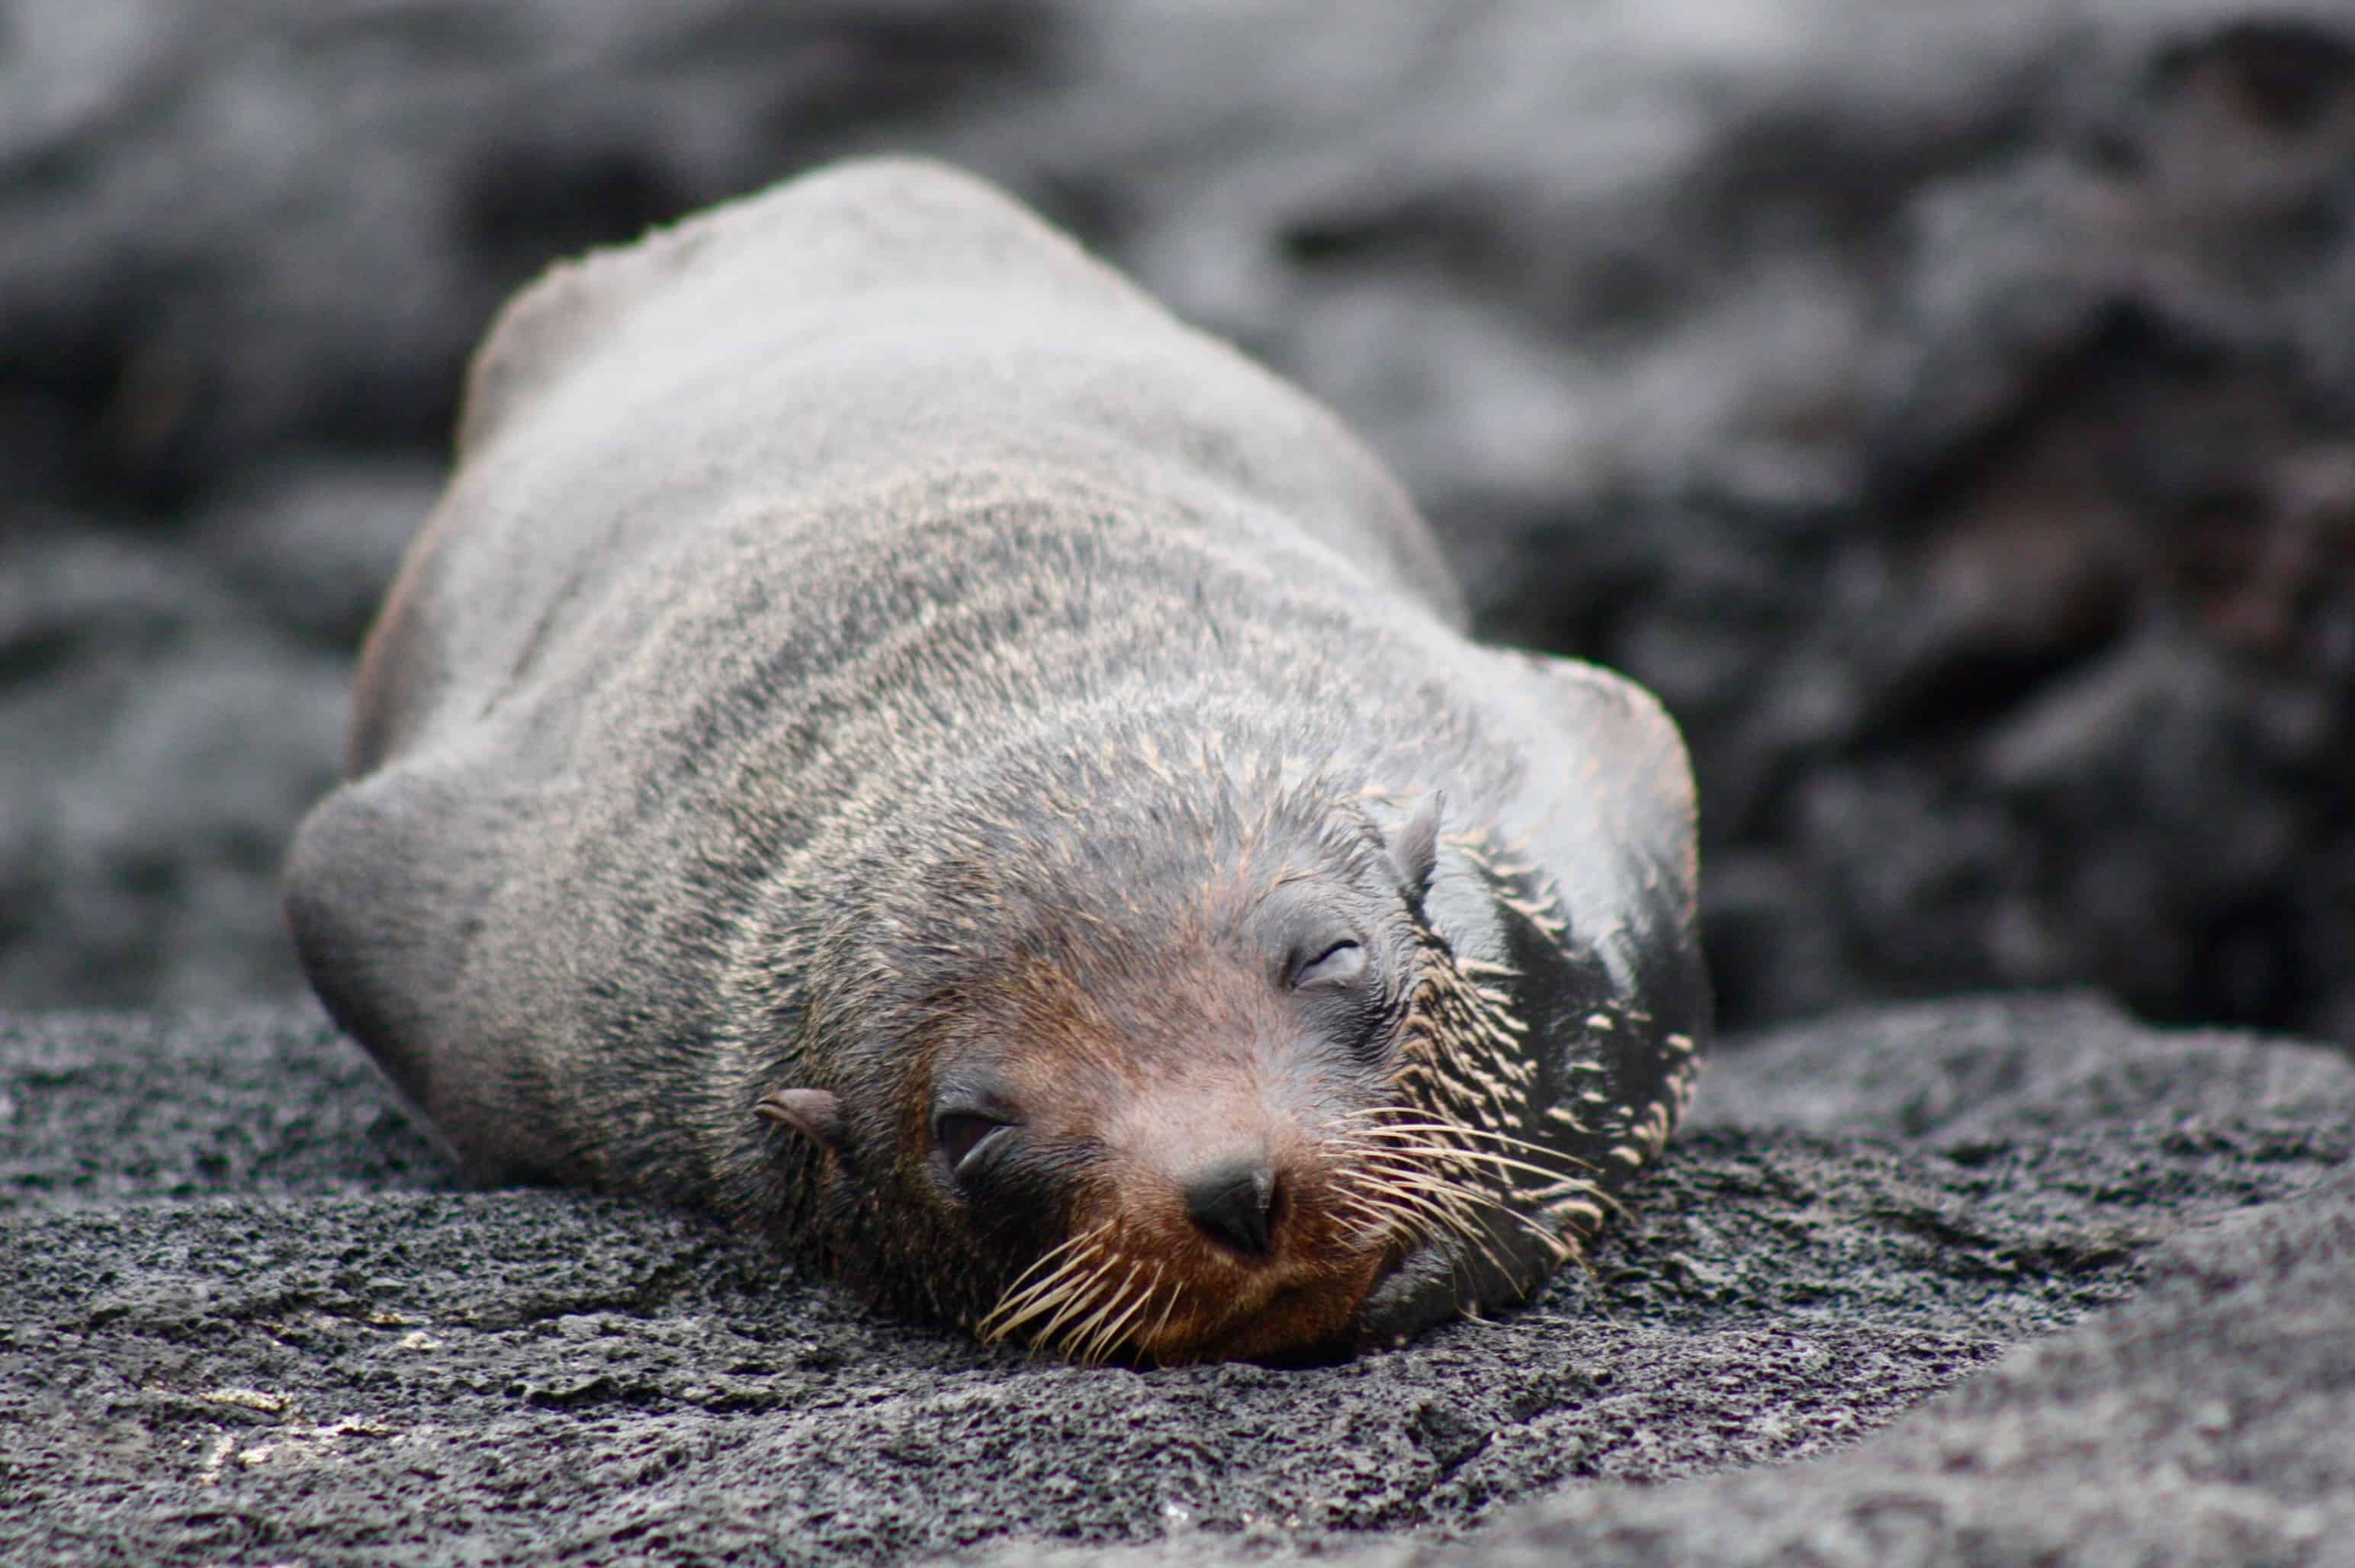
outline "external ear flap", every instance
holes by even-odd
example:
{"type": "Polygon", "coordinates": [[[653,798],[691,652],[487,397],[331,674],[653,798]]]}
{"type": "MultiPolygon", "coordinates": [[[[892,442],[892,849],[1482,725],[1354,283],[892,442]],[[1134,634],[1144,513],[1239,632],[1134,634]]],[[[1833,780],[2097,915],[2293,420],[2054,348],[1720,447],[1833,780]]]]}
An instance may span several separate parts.
{"type": "Polygon", "coordinates": [[[818,1089],[791,1089],[773,1093],[759,1103],[755,1112],[762,1119],[792,1128],[826,1151],[839,1157],[847,1151],[847,1136],[837,1094],[818,1089]]]}
{"type": "Polygon", "coordinates": [[[1435,869],[1440,826],[1444,807],[1444,795],[1435,790],[1426,796],[1393,833],[1388,848],[1402,885],[1412,899],[1420,900],[1428,892],[1435,869]]]}

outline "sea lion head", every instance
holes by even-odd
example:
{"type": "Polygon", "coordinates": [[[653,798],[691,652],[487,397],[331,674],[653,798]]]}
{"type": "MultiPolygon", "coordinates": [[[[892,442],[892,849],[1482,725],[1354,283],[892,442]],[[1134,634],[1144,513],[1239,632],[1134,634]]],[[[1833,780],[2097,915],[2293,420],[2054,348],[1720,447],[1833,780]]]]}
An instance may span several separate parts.
{"type": "Polygon", "coordinates": [[[1440,795],[1378,806],[1357,779],[1252,777],[1227,764],[1096,768],[1069,755],[1043,777],[992,777],[924,815],[923,837],[878,846],[858,905],[827,936],[789,1080],[766,1084],[757,1111],[815,1163],[815,1228],[833,1271],[889,1305],[1086,1359],[1263,1359],[1347,1348],[1379,1285],[1418,1253],[1493,1250],[1475,1191],[1484,1140],[1476,1126],[1456,1128],[1413,1092],[1431,1037],[1436,947],[1422,905],[1439,854],[1440,795]]]}
{"type": "Polygon", "coordinates": [[[835,1271],[888,1304],[1081,1357],[1168,1361],[1316,1354],[1366,1337],[1370,1303],[1404,1299],[1401,1279],[1445,1279],[1448,1307],[1485,1293],[1465,1273],[1516,1272],[1515,1295],[1543,1267],[1494,1195],[1500,1163],[1540,1169],[1547,1152],[1468,1124],[1427,1092],[1455,976],[1422,907],[1439,852],[1440,796],[1379,805],[1361,782],[1316,773],[1289,784],[1215,763],[1077,779],[1069,756],[1050,777],[994,777],[926,816],[926,832],[876,857],[862,905],[831,933],[803,1028],[797,1082],[773,1085],[760,1113],[820,1153],[818,1224],[835,1271]]]}

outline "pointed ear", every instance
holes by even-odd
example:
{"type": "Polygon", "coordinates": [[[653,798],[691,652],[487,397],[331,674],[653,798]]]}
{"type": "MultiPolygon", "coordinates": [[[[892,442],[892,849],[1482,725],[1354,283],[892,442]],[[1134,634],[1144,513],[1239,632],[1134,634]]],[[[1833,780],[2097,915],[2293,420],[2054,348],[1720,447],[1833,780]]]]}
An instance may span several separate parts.
{"type": "Polygon", "coordinates": [[[1435,867],[1440,827],[1444,808],[1444,795],[1435,790],[1426,796],[1391,836],[1388,848],[1401,884],[1412,899],[1420,900],[1428,892],[1435,867]]]}
{"type": "Polygon", "coordinates": [[[841,1115],[838,1096],[829,1092],[814,1089],[789,1089],[773,1093],[759,1103],[755,1112],[762,1119],[789,1127],[829,1153],[841,1157],[847,1148],[847,1130],[841,1115]]]}

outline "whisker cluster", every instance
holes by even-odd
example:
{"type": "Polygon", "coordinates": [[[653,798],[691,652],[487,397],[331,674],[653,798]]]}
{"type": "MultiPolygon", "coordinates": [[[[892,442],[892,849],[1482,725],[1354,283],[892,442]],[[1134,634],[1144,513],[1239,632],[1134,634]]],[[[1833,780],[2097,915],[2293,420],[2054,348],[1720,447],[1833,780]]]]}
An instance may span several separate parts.
{"type": "Polygon", "coordinates": [[[1027,1337],[1034,1348],[1056,1349],[1082,1363],[1099,1364],[1124,1347],[1159,1338],[1178,1306],[1180,1294],[1163,1264],[1124,1259],[1111,1245],[1113,1225],[1108,1222],[1077,1233],[1046,1253],[1010,1285],[995,1307],[975,1324],[975,1332],[986,1343],[1001,1343],[1035,1323],[1027,1337]],[[1150,1335],[1138,1332],[1156,1300],[1163,1303],[1150,1335]]]}
{"type": "Polygon", "coordinates": [[[1583,1204],[1603,1196],[1582,1163],[1537,1143],[1492,1129],[1465,1125],[1410,1105],[1374,1106],[1353,1115],[1346,1137],[1353,1179],[1340,1201],[1367,1243],[1455,1240],[1508,1276],[1513,1271],[1497,1251],[1495,1227],[1498,1222],[1525,1231],[1539,1242],[1555,1264],[1573,1261],[1580,1253],[1574,1238],[1532,1216],[1565,1204],[1583,1204]]]}

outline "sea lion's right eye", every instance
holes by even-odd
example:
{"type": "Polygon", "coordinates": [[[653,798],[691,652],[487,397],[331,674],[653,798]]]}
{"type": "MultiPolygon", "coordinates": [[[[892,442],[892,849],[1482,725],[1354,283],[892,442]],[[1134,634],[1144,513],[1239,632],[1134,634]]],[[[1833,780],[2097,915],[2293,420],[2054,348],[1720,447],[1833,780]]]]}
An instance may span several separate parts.
{"type": "Polygon", "coordinates": [[[981,1115],[954,1112],[941,1115],[934,1123],[934,1136],[953,1171],[962,1167],[967,1159],[996,1134],[1006,1130],[1007,1124],[981,1115]]]}
{"type": "Polygon", "coordinates": [[[1294,987],[1336,987],[1354,982],[1364,971],[1366,961],[1363,947],[1354,939],[1343,939],[1326,946],[1322,952],[1295,968],[1292,981],[1294,987]]]}

